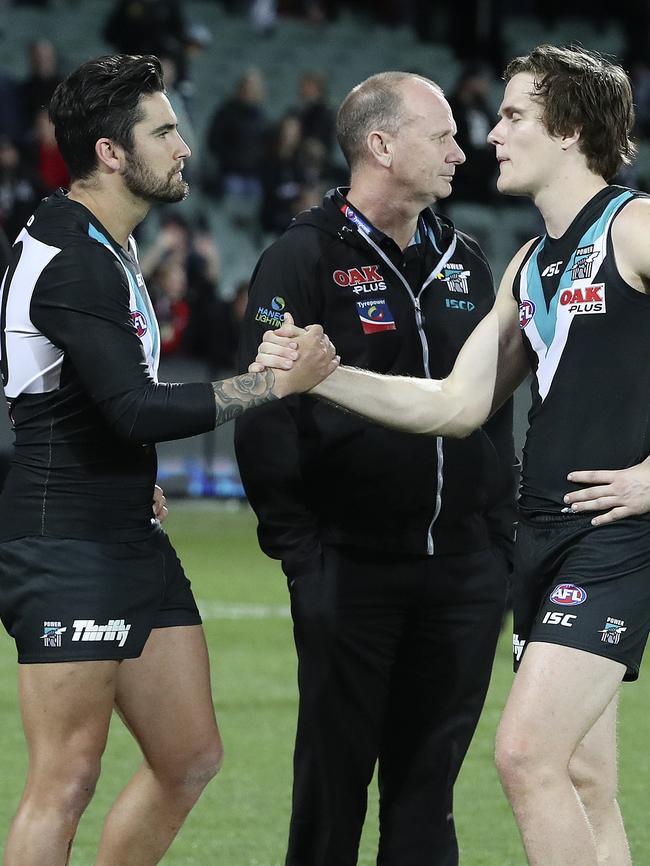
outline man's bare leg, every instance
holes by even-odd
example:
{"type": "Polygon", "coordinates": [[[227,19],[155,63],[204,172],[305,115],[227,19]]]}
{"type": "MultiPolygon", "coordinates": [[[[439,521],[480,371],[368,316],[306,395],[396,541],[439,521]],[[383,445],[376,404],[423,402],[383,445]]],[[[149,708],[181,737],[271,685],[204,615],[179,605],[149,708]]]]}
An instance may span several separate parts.
{"type": "MultiPolygon", "coordinates": [[[[497,764],[502,783],[511,803],[531,866],[598,866],[595,837],[569,773],[569,763],[578,746],[601,716],[616,694],[626,668],[621,664],[583,651],[557,645],[533,642],[529,644],[514,682],[497,734],[497,764]]],[[[626,863],[626,859],[610,860],[612,866],[626,863]]]]}
{"type": "Polygon", "coordinates": [[[569,774],[584,807],[595,837],[598,866],[631,866],[631,856],[620,810],[617,800],[618,777],[617,764],[617,738],[616,734],[618,697],[618,692],[603,713],[576,749],[569,763],[569,774]]]}
{"type": "Polygon", "coordinates": [[[80,817],[92,797],[100,770],[101,756],[105,747],[114,700],[118,663],[113,661],[19,665],[19,697],[29,756],[28,776],[22,798],[8,836],[4,857],[4,866],[65,866],[80,817]]]}
{"type": "Polygon", "coordinates": [[[116,693],[116,704],[120,714],[138,742],[144,755],[144,763],[118,798],[106,819],[95,866],[153,866],[159,862],[206,785],[219,769],[222,759],[222,746],[215,717],[211,694],[208,655],[201,626],[157,628],[152,631],[141,657],[123,662],[120,668],[116,693]]]}

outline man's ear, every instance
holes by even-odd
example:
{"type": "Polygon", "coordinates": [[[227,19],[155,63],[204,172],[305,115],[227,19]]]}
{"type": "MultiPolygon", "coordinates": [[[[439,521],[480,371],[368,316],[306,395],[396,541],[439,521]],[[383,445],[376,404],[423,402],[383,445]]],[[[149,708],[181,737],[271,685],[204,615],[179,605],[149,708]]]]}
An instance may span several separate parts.
{"type": "Polygon", "coordinates": [[[99,161],[100,168],[104,167],[112,171],[117,171],[121,168],[123,153],[123,149],[117,145],[111,140],[107,138],[99,138],[95,145],[95,151],[99,161]]]}
{"type": "Polygon", "coordinates": [[[581,129],[576,129],[571,135],[566,134],[561,137],[561,146],[563,150],[567,150],[571,147],[575,145],[579,142],[581,135],[581,129]]]}
{"type": "Polygon", "coordinates": [[[368,135],[366,140],[368,149],[372,158],[384,167],[389,168],[393,160],[393,137],[387,133],[379,130],[373,130],[368,135]]]}

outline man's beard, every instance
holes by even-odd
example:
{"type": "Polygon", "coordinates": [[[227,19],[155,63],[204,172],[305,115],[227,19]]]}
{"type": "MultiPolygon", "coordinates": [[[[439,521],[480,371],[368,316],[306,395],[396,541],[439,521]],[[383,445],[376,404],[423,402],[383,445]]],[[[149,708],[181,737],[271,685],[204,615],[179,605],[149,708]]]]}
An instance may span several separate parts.
{"type": "Polygon", "coordinates": [[[129,192],[151,204],[158,203],[173,203],[181,201],[186,198],[189,193],[189,184],[176,176],[177,169],[163,178],[156,176],[146,162],[140,158],[136,151],[131,151],[123,171],[124,182],[129,192]]]}

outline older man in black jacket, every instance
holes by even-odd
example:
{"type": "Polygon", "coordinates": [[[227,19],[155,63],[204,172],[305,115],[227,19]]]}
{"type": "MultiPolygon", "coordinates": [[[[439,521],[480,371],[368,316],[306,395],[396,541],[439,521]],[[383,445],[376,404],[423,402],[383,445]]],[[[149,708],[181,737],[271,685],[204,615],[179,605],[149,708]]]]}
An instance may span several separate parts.
{"type": "MultiPolygon", "coordinates": [[[[264,552],[281,560],[289,582],[299,669],[300,706],[295,754],[293,805],[287,866],[355,866],[370,780],[378,760],[381,834],[378,861],[383,866],[454,866],[459,860],[452,811],[452,790],[484,702],[504,605],[514,519],[512,408],[508,404],[482,429],[461,442],[389,431],[308,397],[297,397],[238,420],[236,435],[238,459],[247,493],[259,519],[259,539],[264,552]]],[[[345,98],[337,117],[337,135],[351,170],[351,187],[330,192],[321,207],[302,213],[263,255],[253,276],[241,351],[242,368],[253,359],[262,334],[290,313],[298,324],[320,321],[335,343],[344,363],[385,373],[441,378],[448,374],[465,339],[492,306],[495,295],[489,265],[476,243],[430,209],[432,204],[450,194],[453,176],[466,157],[455,141],[456,125],[439,86],[417,75],[384,72],[361,83],[345,98]]]]}

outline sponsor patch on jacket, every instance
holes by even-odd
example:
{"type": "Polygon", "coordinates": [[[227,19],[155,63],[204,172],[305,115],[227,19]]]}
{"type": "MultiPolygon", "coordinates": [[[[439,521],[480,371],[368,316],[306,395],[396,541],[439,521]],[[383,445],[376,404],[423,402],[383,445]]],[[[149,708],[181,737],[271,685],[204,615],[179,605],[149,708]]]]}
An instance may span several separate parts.
{"type": "Polygon", "coordinates": [[[259,306],[255,316],[255,321],[262,323],[260,324],[268,325],[275,329],[280,327],[283,323],[283,316],[286,309],[286,302],[284,298],[280,296],[274,296],[271,300],[268,306],[259,306]]]}
{"type": "Polygon", "coordinates": [[[333,280],[338,286],[345,287],[350,287],[355,294],[382,291],[386,291],[386,284],[383,277],[380,273],[377,265],[367,265],[356,268],[352,268],[347,270],[339,269],[335,270],[332,275],[333,280]]]}
{"type": "Polygon", "coordinates": [[[356,301],[359,318],[364,333],[369,334],[381,331],[396,330],[396,325],[392,314],[386,301],[382,299],[362,301],[356,301]]]}
{"type": "Polygon", "coordinates": [[[436,278],[446,282],[450,292],[456,292],[466,294],[469,292],[468,281],[471,271],[464,268],[463,264],[455,263],[448,263],[436,276],[436,278]]]}

